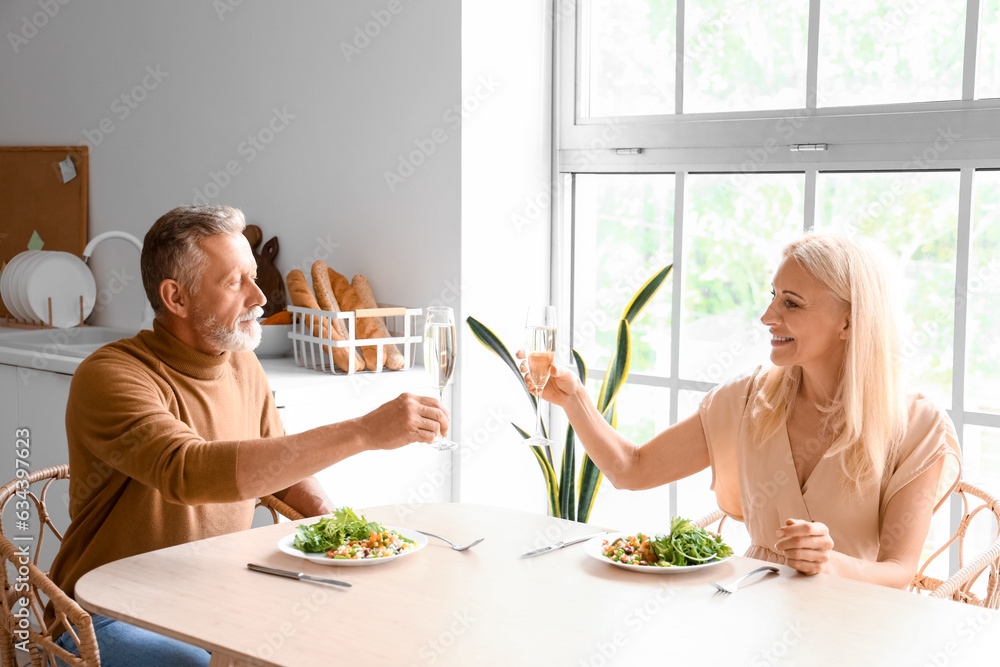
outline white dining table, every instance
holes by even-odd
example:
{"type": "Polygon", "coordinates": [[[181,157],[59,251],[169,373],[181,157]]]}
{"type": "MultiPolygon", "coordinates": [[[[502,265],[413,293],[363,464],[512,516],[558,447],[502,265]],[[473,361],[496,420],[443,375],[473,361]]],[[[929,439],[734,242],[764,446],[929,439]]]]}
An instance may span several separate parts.
{"type": "Polygon", "coordinates": [[[76,599],[86,609],[209,649],[213,666],[295,666],[327,664],[388,665],[550,665],[575,667],[643,664],[755,666],[764,665],[995,665],[1000,647],[1000,613],[827,575],[805,576],[781,565],[779,574],[748,580],[735,595],[718,594],[708,581],[729,581],[763,564],[759,561],[736,556],[712,567],[686,572],[635,572],[597,561],[579,544],[527,560],[519,557],[525,551],[596,531],[598,527],[499,507],[443,503],[370,507],[359,510],[367,517],[395,527],[424,530],[463,543],[485,536],[484,542],[462,553],[433,538],[422,550],[387,562],[361,567],[319,565],[279,551],[277,543],[303,522],[288,522],[177,546],[116,561],[89,572],[76,585],[76,599]],[[287,579],[248,570],[248,562],[347,581],[351,588],[287,579]]]}

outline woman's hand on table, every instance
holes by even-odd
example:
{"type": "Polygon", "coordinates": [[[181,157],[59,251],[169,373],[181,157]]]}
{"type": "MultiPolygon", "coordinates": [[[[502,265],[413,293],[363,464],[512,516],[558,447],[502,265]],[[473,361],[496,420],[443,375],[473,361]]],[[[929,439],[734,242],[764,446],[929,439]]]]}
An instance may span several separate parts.
{"type": "MultiPolygon", "coordinates": [[[[550,367],[550,376],[543,390],[541,398],[550,403],[565,408],[570,399],[580,388],[581,384],[576,376],[569,370],[561,369],[553,363],[550,367]]],[[[529,391],[534,395],[536,387],[529,373],[524,351],[519,349],[515,354],[520,361],[520,370],[529,391]]]]}
{"type": "Polygon", "coordinates": [[[793,519],[788,519],[783,527],[778,529],[775,551],[785,557],[787,565],[804,574],[814,574],[826,572],[830,561],[834,543],[830,536],[828,527],[824,523],[793,519]]]}

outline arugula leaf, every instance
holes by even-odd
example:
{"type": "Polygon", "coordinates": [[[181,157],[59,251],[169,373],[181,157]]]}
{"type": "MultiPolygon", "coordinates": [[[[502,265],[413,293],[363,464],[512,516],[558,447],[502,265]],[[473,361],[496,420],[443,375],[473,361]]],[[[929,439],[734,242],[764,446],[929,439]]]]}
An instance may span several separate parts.
{"type": "Polygon", "coordinates": [[[676,517],[671,521],[671,532],[668,536],[658,535],[648,543],[659,560],[656,564],[662,566],[685,566],[723,559],[733,554],[732,548],[725,544],[721,537],[691,524],[689,520],[676,517]]]}

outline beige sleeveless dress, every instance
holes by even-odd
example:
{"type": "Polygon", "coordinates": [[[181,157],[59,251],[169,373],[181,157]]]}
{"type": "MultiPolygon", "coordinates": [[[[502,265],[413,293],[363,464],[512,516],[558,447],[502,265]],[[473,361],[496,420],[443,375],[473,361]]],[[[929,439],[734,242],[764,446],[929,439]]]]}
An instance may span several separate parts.
{"type": "Polygon", "coordinates": [[[713,473],[712,486],[721,509],[729,516],[745,523],[752,541],[746,557],[782,563],[785,559],[773,550],[777,530],[790,518],[824,523],[829,528],[835,551],[869,561],[877,560],[883,519],[888,502],[896,493],[942,457],[947,457],[932,501],[935,512],[958,482],[961,473],[960,452],[954,427],[948,415],[920,394],[908,396],[909,418],[906,434],[880,486],[875,484],[860,497],[847,483],[839,456],[827,456],[821,459],[803,486],[799,486],[786,429],[781,428],[758,448],[751,443],[749,432],[748,392],[761,371],[759,366],[755,371],[713,389],[701,402],[700,414],[708,445],[713,473]]]}

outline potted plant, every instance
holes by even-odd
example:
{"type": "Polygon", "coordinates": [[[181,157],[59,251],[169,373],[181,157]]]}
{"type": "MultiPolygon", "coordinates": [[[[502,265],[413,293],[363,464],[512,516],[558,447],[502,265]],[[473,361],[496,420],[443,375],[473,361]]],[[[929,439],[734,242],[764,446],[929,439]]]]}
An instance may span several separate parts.
{"type": "MultiPolygon", "coordinates": [[[[554,517],[583,522],[588,521],[603,475],[590,458],[584,453],[577,473],[575,455],[575,436],[572,426],[568,426],[560,465],[557,473],[550,447],[530,446],[541,470],[547,487],[549,512],[554,517]]],[[[630,327],[635,319],[660,288],[672,269],[672,265],[668,265],[649,278],[628,303],[619,322],[615,350],[612,356],[599,393],[597,408],[612,427],[617,428],[617,395],[628,375],[631,355],[630,327]]],[[[536,399],[526,386],[517,361],[500,339],[489,328],[471,316],[466,321],[474,336],[486,347],[497,355],[514,373],[532,404],[532,409],[536,408],[536,399]]],[[[581,383],[586,383],[586,363],[576,350],[570,350],[581,383]]],[[[523,439],[530,438],[529,433],[516,424],[511,424],[523,439]]]]}

